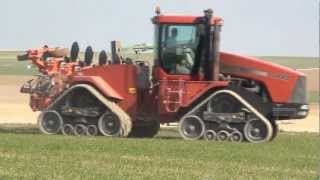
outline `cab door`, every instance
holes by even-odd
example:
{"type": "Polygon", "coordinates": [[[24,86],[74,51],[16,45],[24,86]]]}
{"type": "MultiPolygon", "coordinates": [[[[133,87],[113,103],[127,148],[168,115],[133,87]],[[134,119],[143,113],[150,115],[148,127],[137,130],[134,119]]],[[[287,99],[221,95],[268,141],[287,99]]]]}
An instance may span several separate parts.
{"type": "Polygon", "coordinates": [[[154,76],[158,84],[159,89],[158,94],[158,113],[162,114],[169,113],[173,113],[177,112],[184,101],[185,93],[185,85],[187,81],[193,81],[198,79],[198,75],[193,75],[194,67],[200,64],[195,60],[200,57],[196,57],[199,43],[198,26],[191,24],[184,25],[170,24],[161,24],[157,33],[158,33],[159,37],[157,45],[157,61],[155,64],[155,70],[156,72],[154,76]]]}

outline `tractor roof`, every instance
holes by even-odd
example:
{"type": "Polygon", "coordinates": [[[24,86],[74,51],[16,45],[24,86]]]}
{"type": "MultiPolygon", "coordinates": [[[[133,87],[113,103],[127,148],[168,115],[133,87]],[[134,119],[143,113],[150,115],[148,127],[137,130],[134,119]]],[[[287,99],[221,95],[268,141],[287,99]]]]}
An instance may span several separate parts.
{"type": "MultiPolygon", "coordinates": [[[[153,21],[155,23],[160,24],[164,23],[181,24],[197,24],[198,21],[199,23],[199,18],[202,18],[199,16],[190,16],[172,15],[157,15],[159,16],[154,16],[153,21]]],[[[215,16],[215,17],[212,18],[211,24],[214,25],[223,25],[223,19],[215,16]]]]}

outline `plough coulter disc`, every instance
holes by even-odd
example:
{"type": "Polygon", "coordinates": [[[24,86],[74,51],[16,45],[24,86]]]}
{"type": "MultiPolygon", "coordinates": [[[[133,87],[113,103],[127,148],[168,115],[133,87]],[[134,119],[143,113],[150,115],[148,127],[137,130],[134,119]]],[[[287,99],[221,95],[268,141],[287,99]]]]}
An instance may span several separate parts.
{"type": "Polygon", "coordinates": [[[106,64],[107,60],[107,53],[103,50],[102,50],[99,55],[99,65],[103,65],[106,64]]]}
{"type": "Polygon", "coordinates": [[[75,62],[78,58],[79,52],[80,50],[79,45],[76,41],[74,42],[73,43],[71,47],[70,58],[72,62],[75,62]]]}
{"type": "Polygon", "coordinates": [[[85,56],[84,60],[86,65],[88,66],[91,65],[93,58],[94,53],[92,47],[90,46],[88,46],[85,51],[85,56]]]}

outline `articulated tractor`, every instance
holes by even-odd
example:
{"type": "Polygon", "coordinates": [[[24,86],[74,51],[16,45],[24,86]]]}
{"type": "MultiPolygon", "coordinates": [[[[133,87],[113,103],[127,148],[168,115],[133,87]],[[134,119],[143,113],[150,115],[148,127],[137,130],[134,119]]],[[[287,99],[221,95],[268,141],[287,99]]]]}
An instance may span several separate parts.
{"type": "Polygon", "coordinates": [[[213,16],[213,11],[209,9],[204,11],[204,15],[198,16],[164,15],[157,7],[156,14],[152,19],[154,26],[154,59],[148,62],[134,61],[124,61],[120,58],[113,58],[109,60],[105,51],[100,52],[97,65],[92,63],[93,51],[91,47],[86,48],[83,61],[78,57],[79,51],[79,45],[74,43],[69,53],[67,49],[45,47],[38,49],[27,50],[26,54],[18,56],[18,60],[31,60],[38,68],[40,73],[37,78],[29,81],[21,87],[21,92],[30,94],[30,105],[33,111],[42,111],[38,118],[39,129],[45,134],[84,135],[100,135],[112,137],[152,137],[156,135],[162,123],[178,122],[179,132],[183,139],[194,140],[201,139],[236,142],[244,141],[258,143],[270,141],[276,137],[278,131],[277,120],[304,119],[308,114],[309,109],[306,98],[306,77],[301,72],[255,58],[221,51],[219,47],[223,20],[219,17],[213,16]]]}

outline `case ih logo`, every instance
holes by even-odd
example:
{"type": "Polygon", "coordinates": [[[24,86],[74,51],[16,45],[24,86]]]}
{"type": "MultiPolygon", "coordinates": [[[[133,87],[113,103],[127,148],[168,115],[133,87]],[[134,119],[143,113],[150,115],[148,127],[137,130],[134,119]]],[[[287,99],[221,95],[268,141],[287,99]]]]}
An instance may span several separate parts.
{"type": "Polygon", "coordinates": [[[269,72],[259,70],[251,68],[242,67],[226,65],[225,64],[221,64],[221,72],[226,73],[232,74],[243,73],[248,73],[253,74],[259,76],[267,77],[271,77],[275,79],[286,80],[288,80],[288,76],[286,74],[282,74],[269,72]]]}

